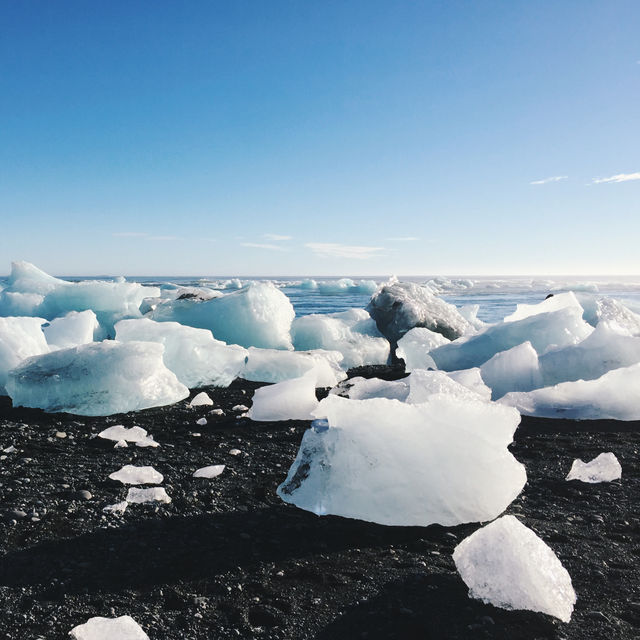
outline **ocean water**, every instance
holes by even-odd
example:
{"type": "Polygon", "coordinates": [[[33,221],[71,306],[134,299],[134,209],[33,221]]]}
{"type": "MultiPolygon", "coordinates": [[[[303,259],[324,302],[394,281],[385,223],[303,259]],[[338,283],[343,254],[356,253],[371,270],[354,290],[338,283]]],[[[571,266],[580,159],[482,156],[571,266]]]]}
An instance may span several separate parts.
{"type": "MultiPolygon", "coordinates": [[[[479,305],[478,318],[486,322],[497,322],[513,311],[519,303],[534,304],[543,300],[550,293],[569,291],[588,293],[600,297],[612,297],[621,301],[633,310],[640,314],[640,276],[544,277],[499,277],[473,276],[453,277],[412,276],[399,278],[425,285],[432,291],[456,306],[479,305]]],[[[229,278],[217,277],[187,277],[165,276],[151,277],[131,276],[127,280],[168,289],[180,287],[207,287],[228,293],[238,289],[252,281],[270,281],[280,288],[290,299],[298,316],[314,313],[329,313],[365,307],[378,284],[388,281],[386,275],[368,278],[284,277],[261,278],[257,277],[229,278]]],[[[111,279],[107,277],[62,276],[65,280],[78,281],[82,280],[111,279]]],[[[6,283],[6,279],[0,279],[0,290],[6,283]]]]}

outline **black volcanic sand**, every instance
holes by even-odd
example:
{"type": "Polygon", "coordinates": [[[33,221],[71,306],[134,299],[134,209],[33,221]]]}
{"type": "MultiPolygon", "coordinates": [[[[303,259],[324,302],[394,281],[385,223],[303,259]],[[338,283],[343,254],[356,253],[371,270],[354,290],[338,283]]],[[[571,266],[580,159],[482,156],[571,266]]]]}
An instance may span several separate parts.
{"type": "MultiPolygon", "coordinates": [[[[387,527],[333,516],[319,517],[283,503],[274,493],[293,461],[307,422],[256,423],[234,416],[233,405],[248,404],[257,384],[237,380],[229,389],[206,389],[226,417],[209,416],[210,407],[188,408],[186,400],[174,406],[106,418],[89,418],[12,408],[9,399],[0,399],[0,450],[13,445],[18,450],[0,461],[0,604],[0,639],[66,638],[69,630],[93,616],[131,615],[154,640],[240,638],[324,639],[395,638],[606,639],[640,637],[640,517],[638,513],[640,424],[605,421],[594,423],[524,419],[511,450],[527,468],[528,484],[506,513],[514,514],[552,547],[570,574],[579,600],[569,625],[539,613],[503,610],[470,599],[450,557],[455,545],[480,526],[387,527]],[[103,506],[123,500],[128,489],[107,476],[127,463],[156,467],[173,502],[161,506],[131,505],[123,516],[102,514],[103,506]],[[592,485],[564,480],[574,458],[590,459],[603,451],[613,451],[623,465],[622,481],[592,485]],[[94,436],[114,423],[147,428],[162,447],[113,449],[113,443],[94,436]],[[192,478],[195,469],[212,464],[228,465],[222,475],[212,480],[192,478]],[[209,420],[206,426],[195,425],[203,415],[209,420]]],[[[358,372],[397,378],[396,372],[382,367],[358,372]]]]}

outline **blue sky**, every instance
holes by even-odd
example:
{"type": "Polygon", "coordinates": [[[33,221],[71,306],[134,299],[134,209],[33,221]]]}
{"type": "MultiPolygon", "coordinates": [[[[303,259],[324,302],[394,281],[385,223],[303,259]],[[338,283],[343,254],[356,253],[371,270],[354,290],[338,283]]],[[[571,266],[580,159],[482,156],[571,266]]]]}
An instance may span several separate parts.
{"type": "Polygon", "coordinates": [[[368,1],[95,2],[3,0],[0,7],[0,273],[7,273],[11,260],[26,259],[54,274],[205,275],[532,274],[640,274],[640,4],[635,1],[382,2],[368,1]]]}

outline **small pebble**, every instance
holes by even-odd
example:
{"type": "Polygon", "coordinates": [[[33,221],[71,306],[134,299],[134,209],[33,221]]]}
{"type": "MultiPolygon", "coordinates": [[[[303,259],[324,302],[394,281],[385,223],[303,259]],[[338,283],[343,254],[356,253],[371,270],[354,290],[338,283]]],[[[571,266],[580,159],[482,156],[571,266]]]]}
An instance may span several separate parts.
{"type": "Polygon", "coordinates": [[[76,492],[76,497],[81,500],[91,500],[93,496],[92,495],[88,490],[80,490],[76,492]]]}
{"type": "Polygon", "coordinates": [[[67,438],[67,436],[66,432],[58,431],[55,435],[56,438],[63,439],[67,438]]]}

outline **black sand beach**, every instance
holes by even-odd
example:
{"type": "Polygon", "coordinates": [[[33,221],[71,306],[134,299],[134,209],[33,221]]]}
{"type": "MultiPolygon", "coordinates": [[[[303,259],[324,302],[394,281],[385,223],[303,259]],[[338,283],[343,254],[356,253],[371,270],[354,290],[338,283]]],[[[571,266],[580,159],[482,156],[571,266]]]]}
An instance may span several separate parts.
{"type": "MultiPolygon", "coordinates": [[[[0,448],[16,447],[0,461],[0,640],[58,639],[92,616],[132,615],[153,640],[238,638],[299,639],[383,638],[630,639],[640,636],[640,463],[640,424],[605,421],[594,423],[524,419],[510,450],[527,467],[528,485],[508,509],[552,547],[571,575],[578,599],[569,625],[539,613],[501,610],[469,598],[450,556],[456,544],[478,528],[478,524],[446,528],[388,527],[331,516],[319,517],[283,503],[274,493],[294,458],[307,422],[256,423],[234,416],[232,406],[249,403],[258,384],[237,380],[229,389],[205,389],[226,416],[209,415],[210,407],[188,408],[186,401],[173,406],[106,418],[89,418],[12,408],[9,398],[0,399],[0,448]],[[102,507],[123,500],[127,489],[107,476],[126,464],[151,465],[163,474],[170,505],[130,505],[123,516],[103,514],[102,507]],[[563,480],[574,458],[590,459],[602,451],[613,451],[623,465],[622,481],[593,485],[563,480]],[[162,446],[158,448],[113,448],[113,443],[94,436],[113,424],[145,427],[162,446]],[[221,476],[210,480],[192,478],[194,470],[212,464],[228,465],[221,476]],[[200,427],[195,421],[204,415],[209,423],[200,427]]],[[[398,371],[373,367],[356,372],[397,378],[398,371]]]]}

